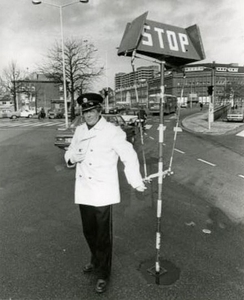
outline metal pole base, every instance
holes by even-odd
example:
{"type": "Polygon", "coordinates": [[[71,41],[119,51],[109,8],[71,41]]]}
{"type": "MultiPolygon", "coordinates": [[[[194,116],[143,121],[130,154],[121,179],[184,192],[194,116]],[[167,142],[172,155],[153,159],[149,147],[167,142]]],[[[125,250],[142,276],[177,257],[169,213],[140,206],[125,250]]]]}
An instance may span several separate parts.
{"type": "Polygon", "coordinates": [[[180,277],[181,270],[175,265],[171,261],[167,260],[164,259],[160,260],[160,271],[156,272],[154,264],[154,258],[152,258],[152,259],[141,262],[139,267],[138,269],[142,274],[148,283],[149,284],[165,285],[166,286],[174,284],[180,277]]]}
{"type": "Polygon", "coordinates": [[[160,276],[168,272],[165,268],[161,267],[160,266],[160,271],[158,272],[157,273],[154,265],[153,267],[152,267],[148,269],[147,270],[148,273],[153,276],[158,276],[158,275],[160,276]]]}
{"type": "Polygon", "coordinates": [[[165,268],[161,267],[160,268],[159,272],[157,272],[155,266],[152,267],[148,269],[147,270],[147,271],[150,275],[155,277],[155,282],[156,284],[160,284],[160,276],[161,276],[168,272],[165,268]]]}

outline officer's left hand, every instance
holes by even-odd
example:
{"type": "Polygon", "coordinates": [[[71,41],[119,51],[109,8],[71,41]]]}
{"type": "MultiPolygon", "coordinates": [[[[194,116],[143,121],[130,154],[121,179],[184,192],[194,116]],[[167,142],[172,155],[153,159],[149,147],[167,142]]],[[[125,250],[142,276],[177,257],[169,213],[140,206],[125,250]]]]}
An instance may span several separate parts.
{"type": "Polygon", "coordinates": [[[139,192],[144,192],[147,188],[144,184],[143,185],[136,187],[136,190],[139,192]]]}

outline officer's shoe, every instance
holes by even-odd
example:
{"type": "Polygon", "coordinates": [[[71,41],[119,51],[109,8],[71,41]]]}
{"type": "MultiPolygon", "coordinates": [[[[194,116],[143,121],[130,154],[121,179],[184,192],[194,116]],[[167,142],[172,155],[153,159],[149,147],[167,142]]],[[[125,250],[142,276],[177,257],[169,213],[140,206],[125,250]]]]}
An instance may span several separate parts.
{"type": "Polygon", "coordinates": [[[107,281],[104,279],[98,279],[95,290],[96,290],[96,292],[101,294],[102,293],[106,291],[107,285],[107,281]]]}
{"type": "Polygon", "coordinates": [[[95,270],[95,266],[92,264],[90,263],[86,265],[83,267],[83,273],[89,273],[95,270]]]}

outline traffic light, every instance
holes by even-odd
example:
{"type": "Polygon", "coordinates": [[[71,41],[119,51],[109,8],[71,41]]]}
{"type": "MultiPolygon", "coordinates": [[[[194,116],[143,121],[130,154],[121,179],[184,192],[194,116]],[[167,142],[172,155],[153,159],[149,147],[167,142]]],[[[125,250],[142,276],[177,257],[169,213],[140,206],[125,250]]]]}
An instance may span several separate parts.
{"type": "Polygon", "coordinates": [[[212,95],[213,94],[214,86],[208,86],[208,95],[212,95]]]}
{"type": "Polygon", "coordinates": [[[106,89],[104,89],[104,97],[106,98],[108,95],[108,90],[106,89]]]}

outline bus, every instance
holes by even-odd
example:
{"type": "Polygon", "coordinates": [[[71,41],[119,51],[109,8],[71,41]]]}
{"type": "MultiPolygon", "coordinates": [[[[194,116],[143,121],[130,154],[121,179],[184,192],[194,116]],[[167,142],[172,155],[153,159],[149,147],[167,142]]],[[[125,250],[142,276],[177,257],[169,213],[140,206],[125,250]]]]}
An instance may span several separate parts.
{"type": "MultiPolygon", "coordinates": [[[[164,114],[166,114],[175,113],[177,110],[177,97],[173,95],[168,94],[164,94],[164,109],[163,107],[164,114]]],[[[148,112],[152,114],[159,114],[160,112],[160,94],[152,94],[154,95],[149,95],[148,108],[148,112]]]]}

